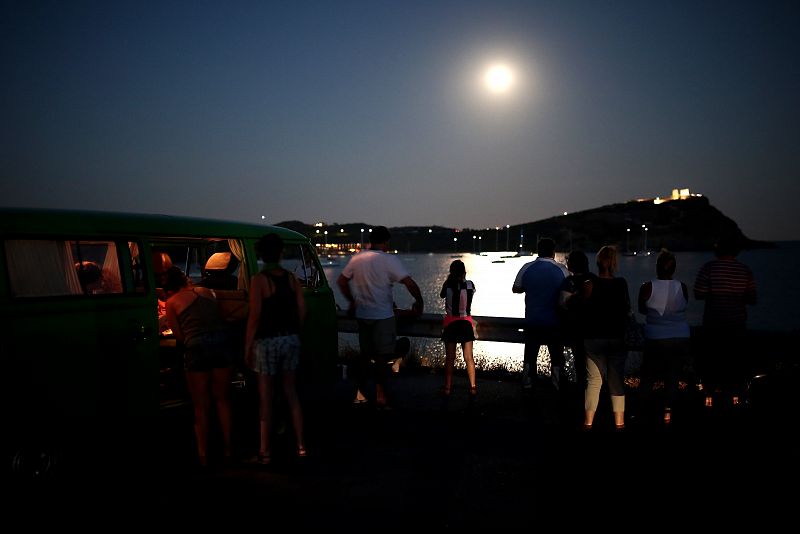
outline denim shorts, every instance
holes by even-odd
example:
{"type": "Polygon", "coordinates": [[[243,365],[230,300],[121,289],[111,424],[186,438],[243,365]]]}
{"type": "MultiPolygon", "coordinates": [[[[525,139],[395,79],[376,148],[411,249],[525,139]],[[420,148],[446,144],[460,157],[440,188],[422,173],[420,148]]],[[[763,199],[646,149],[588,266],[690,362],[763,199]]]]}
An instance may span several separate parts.
{"type": "Polygon", "coordinates": [[[207,333],[191,340],[191,342],[184,347],[184,368],[186,371],[203,372],[211,372],[213,369],[230,367],[233,362],[233,354],[226,331],[216,331],[207,333]]]}

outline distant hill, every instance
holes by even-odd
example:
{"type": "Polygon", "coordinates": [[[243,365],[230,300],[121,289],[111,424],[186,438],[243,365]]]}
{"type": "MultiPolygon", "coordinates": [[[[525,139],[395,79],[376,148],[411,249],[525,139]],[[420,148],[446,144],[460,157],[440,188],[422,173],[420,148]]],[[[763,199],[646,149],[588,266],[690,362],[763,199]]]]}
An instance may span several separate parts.
{"type": "MultiPolygon", "coordinates": [[[[549,237],[555,239],[558,251],[580,250],[595,251],[604,245],[616,245],[621,252],[643,250],[646,244],[648,250],[669,249],[675,251],[710,251],[718,236],[729,233],[740,238],[745,248],[770,248],[776,246],[770,242],[751,240],[743,234],[736,223],[710,204],[708,197],[691,197],[685,199],[668,201],[658,205],[647,201],[636,201],[614,204],[499,229],[455,229],[437,226],[427,227],[406,226],[390,228],[393,244],[400,252],[485,252],[501,250],[526,251],[535,250],[536,237],[549,237]],[[524,236],[520,248],[520,233],[524,236]]],[[[318,234],[315,227],[298,221],[288,221],[276,224],[303,233],[319,244],[324,242],[324,230],[328,230],[327,243],[361,244],[362,229],[364,242],[368,242],[369,225],[362,223],[333,224],[326,227],[318,234]]]]}

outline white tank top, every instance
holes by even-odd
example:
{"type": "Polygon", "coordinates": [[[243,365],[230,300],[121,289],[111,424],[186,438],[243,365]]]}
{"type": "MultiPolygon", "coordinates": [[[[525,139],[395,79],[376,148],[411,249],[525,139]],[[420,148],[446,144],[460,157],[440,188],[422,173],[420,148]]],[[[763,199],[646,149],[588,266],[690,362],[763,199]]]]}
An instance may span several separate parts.
{"type": "Polygon", "coordinates": [[[650,297],[646,302],[647,313],[646,313],[645,336],[648,339],[688,338],[690,333],[685,313],[687,305],[687,301],[683,293],[680,281],[674,280],[658,280],[651,280],[652,289],[650,297]]]}

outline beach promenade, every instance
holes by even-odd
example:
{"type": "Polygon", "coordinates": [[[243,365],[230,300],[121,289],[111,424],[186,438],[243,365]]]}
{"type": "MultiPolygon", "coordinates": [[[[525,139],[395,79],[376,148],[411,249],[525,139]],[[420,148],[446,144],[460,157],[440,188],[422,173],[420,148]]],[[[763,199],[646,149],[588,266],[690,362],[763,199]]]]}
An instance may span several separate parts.
{"type": "MultiPolygon", "coordinates": [[[[395,530],[411,528],[460,529],[532,527],[543,523],[573,525],[583,522],[629,520],[641,514],[651,522],[686,521],[693,515],[714,525],[757,519],[761,526],[790,512],[797,492],[782,489],[794,486],[798,470],[798,446],[782,419],[746,406],[705,409],[686,391],[668,428],[655,419],[629,418],[625,431],[614,431],[607,404],[602,404],[593,431],[582,433],[574,422],[566,422],[553,388],[544,380],[531,392],[522,391],[517,376],[482,376],[477,399],[469,402],[465,377],[457,375],[449,402],[439,394],[443,376],[428,369],[404,369],[389,382],[393,410],[377,410],[369,404],[353,405],[351,384],[346,380],[304,391],[309,457],[294,458],[290,429],[278,435],[271,466],[258,466],[240,462],[200,469],[192,464],[191,424],[185,416],[167,420],[158,458],[143,464],[134,455],[117,458],[91,476],[77,475],[86,489],[74,493],[75,481],[68,478],[39,491],[36,502],[48,509],[59,507],[75,514],[88,503],[97,509],[179,520],[222,519],[233,524],[278,522],[288,527],[332,527],[338,530],[395,530]]],[[[257,421],[240,406],[237,433],[242,458],[254,452],[257,421]]],[[[637,403],[629,397],[629,414],[637,403]]],[[[236,403],[249,403],[244,395],[236,403]]]]}

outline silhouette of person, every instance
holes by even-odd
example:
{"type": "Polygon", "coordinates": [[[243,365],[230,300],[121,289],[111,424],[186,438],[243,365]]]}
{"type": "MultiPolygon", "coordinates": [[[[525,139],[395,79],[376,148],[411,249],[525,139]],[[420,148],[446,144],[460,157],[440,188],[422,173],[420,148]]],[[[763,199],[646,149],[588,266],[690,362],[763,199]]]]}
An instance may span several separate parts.
{"type": "Polygon", "coordinates": [[[421,314],[424,306],[422,294],[417,284],[397,257],[388,253],[391,234],[385,226],[377,226],[370,234],[370,249],[362,251],[352,257],[337,279],[337,285],[349,304],[348,315],[358,318],[360,351],[355,363],[356,403],[363,402],[370,360],[375,361],[375,403],[380,408],[387,407],[386,388],[388,361],[395,359],[396,347],[396,329],[393,292],[393,285],[398,282],[404,285],[415,300],[411,310],[417,315],[421,314]]]}
{"type": "Polygon", "coordinates": [[[627,354],[623,340],[630,311],[630,300],[626,279],[615,276],[617,265],[617,255],[615,247],[603,246],[597,254],[596,260],[598,275],[590,274],[590,281],[583,284],[574,304],[578,309],[581,334],[583,338],[586,357],[587,385],[585,392],[585,406],[584,429],[592,428],[599,401],[602,384],[607,382],[611,400],[614,422],[617,429],[622,429],[625,425],[624,417],[625,407],[624,375],[625,361],[627,354]]]}
{"type": "Polygon", "coordinates": [[[469,381],[469,394],[473,396],[477,393],[475,362],[473,357],[474,325],[471,315],[471,305],[475,287],[472,281],[466,279],[466,272],[464,263],[460,260],[454,260],[450,265],[449,274],[440,292],[440,297],[445,299],[445,312],[442,337],[446,349],[444,394],[449,395],[451,391],[452,379],[457,346],[460,342],[469,381]]]}
{"type": "Polygon", "coordinates": [[[570,274],[564,281],[561,288],[560,301],[561,318],[565,342],[572,350],[576,378],[574,386],[568,385],[565,395],[572,420],[572,411],[583,421],[584,413],[584,403],[586,384],[586,359],[584,343],[576,310],[581,294],[582,288],[591,281],[588,258],[583,251],[571,251],[567,257],[567,267],[570,274]]]}
{"type": "Polygon", "coordinates": [[[697,358],[706,395],[706,405],[710,407],[714,404],[714,396],[720,394],[728,395],[732,404],[738,405],[743,394],[748,371],[747,363],[746,340],[747,305],[755,305],[757,301],[756,283],[751,270],[736,258],[741,249],[741,242],[736,236],[724,235],[716,242],[714,249],[716,258],[703,265],[697,275],[694,286],[695,299],[705,301],[702,329],[702,343],[703,349],[697,358]]]}
{"type": "Polygon", "coordinates": [[[226,324],[221,314],[213,291],[207,288],[193,286],[191,282],[178,267],[173,266],[166,270],[164,278],[164,290],[167,296],[166,307],[167,322],[178,342],[182,344],[184,351],[184,365],[189,391],[192,399],[194,412],[194,424],[199,465],[207,466],[207,457],[210,401],[214,399],[223,436],[223,452],[226,462],[232,458],[231,431],[232,423],[230,395],[233,356],[230,347],[226,324]]]}
{"type": "Polygon", "coordinates": [[[662,250],[657,259],[656,266],[657,278],[643,283],[638,294],[638,311],[646,317],[646,323],[644,328],[645,340],[644,357],[641,370],[642,380],[640,388],[644,402],[652,395],[654,381],[658,378],[664,379],[663,422],[671,423],[671,413],[674,406],[680,375],[684,369],[692,369],[690,342],[690,331],[686,316],[686,310],[688,303],[688,289],[685,283],[673,279],[676,268],[676,258],[670,251],[662,250]]]}
{"type": "Polygon", "coordinates": [[[304,434],[304,421],[302,408],[297,389],[297,370],[300,358],[300,334],[306,311],[302,287],[294,274],[280,266],[284,245],[283,241],[277,234],[271,233],[262,237],[257,243],[257,253],[264,263],[262,270],[251,278],[248,322],[245,341],[245,361],[258,375],[260,430],[260,445],[257,461],[265,465],[271,462],[271,436],[273,420],[273,395],[276,388],[274,382],[277,376],[281,374],[283,390],[289,409],[295,436],[297,457],[307,456],[304,434]]]}
{"type": "Polygon", "coordinates": [[[551,366],[551,374],[554,384],[558,384],[563,366],[563,342],[558,313],[558,309],[561,286],[569,273],[565,266],[555,261],[555,242],[549,238],[542,238],[537,245],[537,260],[524,264],[518,273],[512,286],[513,293],[525,293],[525,344],[522,383],[524,388],[532,389],[532,379],[536,374],[536,361],[540,347],[546,345],[550,354],[551,366]]]}

